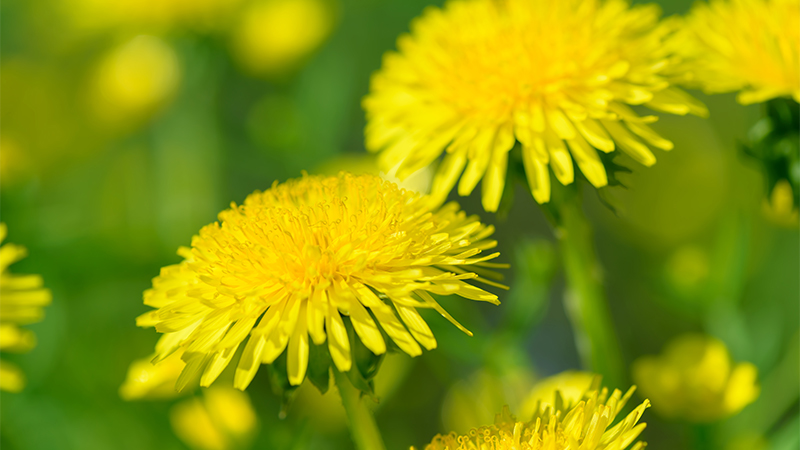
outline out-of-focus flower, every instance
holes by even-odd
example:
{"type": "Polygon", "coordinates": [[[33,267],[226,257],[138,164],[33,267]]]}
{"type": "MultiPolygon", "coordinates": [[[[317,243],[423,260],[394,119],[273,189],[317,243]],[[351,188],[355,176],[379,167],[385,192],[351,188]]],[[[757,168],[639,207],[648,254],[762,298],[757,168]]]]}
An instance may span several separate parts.
{"type": "Polygon", "coordinates": [[[156,352],[161,360],[180,347],[185,350],[183,358],[187,365],[178,381],[178,387],[199,376],[201,386],[209,386],[227,366],[243,341],[250,335],[235,372],[234,386],[245,390],[262,363],[271,364],[286,350],[288,384],[296,386],[304,380],[309,361],[309,336],[315,346],[326,345],[336,369],[345,372],[352,368],[349,326],[372,353],[381,355],[388,349],[381,332],[385,332],[399,349],[413,356],[421,354],[421,347],[435,349],[437,341],[416,308],[433,308],[467,333],[438,303],[431,294],[458,296],[497,304],[497,296],[466,283],[468,279],[500,286],[482,276],[497,277],[491,269],[505,266],[487,262],[500,254],[479,255],[482,251],[496,247],[496,241],[488,239],[495,229],[462,212],[455,202],[435,209],[428,199],[375,176],[342,174],[333,177],[305,176],[250,195],[242,205],[220,212],[219,222],[204,227],[192,241],[192,247],[178,250],[184,261],[164,268],[144,296],[144,303],[157,309],[138,317],[139,326],[153,326],[164,335],[156,352]],[[346,326],[341,314],[350,317],[346,326]]]}
{"type": "Polygon", "coordinates": [[[796,101],[800,101],[800,4],[795,0],[711,0],[710,3],[697,2],[687,18],[684,32],[677,35],[676,46],[686,59],[687,71],[694,73],[694,82],[710,93],[741,91],[736,99],[743,104],[757,103],[781,96],[792,96],[796,101]]]}
{"type": "Polygon", "coordinates": [[[533,374],[523,367],[504,367],[504,373],[498,373],[484,369],[479,370],[468,378],[456,383],[448,390],[442,405],[442,420],[444,427],[457,433],[466,433],[477,424],[484,423],[490,423],[495,416],[496,412],[506,405],[514,411],[519,411],[522,402],[534,379],[533,374]]]}
{"type": "Polygon", "coordinates": [[[179,393],[175,388],[177,380],[185,365],[181,357],[183,352],[179,350],[157,363],[153,363],[156,355],[134,361],[129,368],[126,379],[119,390],[120,397],[126,400],[155,399],[164,399],[176,397],[179,393]]]}
{"type": "Polygon", "coordinates": [[[669,258],[665,266],[665,276],[670,286],[675,289],[680,293],[686,295],[695,293],[702,283],[707,280],[710,274],[710,264],[708,252],[696,246],[690,245],[686,245],[675,251],[669,258]]]}
{"type": "Polygon", "coordinates": [[[194,397],[183,401],[175,405],[170,412],[170,420],[174,433],[189,447],[194,450],[227,450],[247,447],[255,434],[258,420],[249,398],[246,394],[231,388],[214,387],[203,391],[203,398],[194,397]]]}
{"type": "MultiPolygon", "coordinates": [[[[43,288],[43,281],[40,275],[13,275],[9,273],[8,267],[26,256],[27,252],[25,248],[14,244],[7,243],[0,247],[0,351],[21,353],[30,351],[36,344],[35,336],[31,331],[24,329],[19,326],[40,321],[43,317],[43,307],[51,303],[52,297],[48,289],[43,288]]],[[[0,390],[15,392],[21,391],[25,384],[24,375],[19,368],[9,362],[0,360],[0,390]]],[[[0,242],[6,239],[7,233],[7,227],[4,223],[0,223],[0,242]]]]}
{"type": "Polygon", "coordinates": [[[745,362],[733,366],[727,349],[722,342],[714,338],[697,334],[686,334],[675,339],[666,346],[662,355],[656,356],[646,356],[639,359],[633,364],[633,377],[641,389],[642,394],[653,400],[657,412],[666,417],[681,418],[697,422],[712,422],[736,414],[758,397],[757,370],[753,364],[745,362]]]}
{"type": "Polygon", "coordinates": [[[14,139],[10,138],[4,134],[0,138],[0,183],[4,186],[12,185],[25,178],[31,174],[33,167],[31,160],[14,139]]]}
{"type": "Polygon", "coordinates": [[[233,29],[232,42],[233,54],[244,69],[254,74],[280,74],[292,69],[322,43],[332,31],[335,20],[334,6],[327,0],[261,0],[251,4],[242,11],[239,22],[233,29]]]}
{"type": "MultiPolygon", "coordinates": [[[[622,391],[616,390],[609,396],[609,391],[605,388],[600,391],[593,390],[582,393],[580,402],[560,410],[550,406],[542,409],[529,421],[518,421],[506,408],[495,418],[495,424],[474,429],[469,434],[460,436],[455,433],[435,436],[431,443],[426,446],[424,450],[562,450],[566,449],[597,450],[626,449],[636,440],[645,427],[644,423],[636,425],[649,403],[647,399],[613,427],[614,421],[633,393],[633,387],[623,396],[622,391]]],[[[639,450],[645,447],[645,442],[638,442],[632,446],[632,450],[639,450]]]]}
{"type": "Polygon", "coordinates": [[[770,445],[763,435],[752,433],[745,433],[731,438],[725,448],[725,450],[766,450],[770,448],[770,445]]]}
{"type": "Polygon", "coordinates": [[[520,411],[522,418],[533,417],[541,409],[562,404],[566,407],[577,404],[586,392],[590,390],[597,376],[588,372],[572,371],[566,371],[542,380],[535,385],[526,398],[520,411]]]}
{"type": "Polygon", "coordinates": [[[203,31],[208,31],[223,28],[228,25],[232,14],[242,2],[241,0],[160,0],[155,2],[136,0],[118,0],[114,1],[96,0],[63,0],[62,8],[71,22],[79,29],[92,31],[119,28],[143,28],[164,30],[178,28],[188,28],[203,31]]]}
{"type": "Polygon", "coordinates": [[[763,205],[764,214],[772,221],[777,224],[788,227],[797,227],[800,220],[800,213],[794,203],[794,196],[791,185],[788,180],[782,179],[776,183],[768,200],[765,199],[763,205]]]}
{"type": "Polygon", "coordinates": [[[467,0],[450,2],[442,9],[432,7],[411,23],[411,33],[398,38],[398,51],[385,55],[382,69],[373,76],[369,95],[363,101],[367,116],[366,145],[370,151],[381,151],[381,166],[390,167],[403,163],[397,175],[402,178],[446,154],[433,183],[433,195],[443,200],[459,179],[458,194],[469,195],[481,179],[483,204],[487,211],[496,211],[505,185],[509,153],[517,140],[522,144],[522,157],[532,194],[540,204],[550,201],[550,167],[563,185],[574,182],[573,159],[591,184],[599,188],[608,184],[608,175],[597,151],[610,152],[618,148],[647,167],[657,162],[649,146],[669,151],[674,146],[646,124],[656,120],[655,116],[640,117],[628,105],[643,105],[666,113],[707,115],[704,105],[672,85],[673,55],[664,44],[674,22],[659,22],[659,8],[655,5],[629,7],[624,1],[572,0],[555,2],[540,0],[467,0]]]}
{"type": "Polygon", "coordinates": [[[177,54],[167,43],[157,37],[140,35],[113,49],[101,60],[95,72],[90,91],[90,101],[95,114],[103,121],[112,124],[136,122],[150,115],[166,103],[169,98],[173,96],[179,83],[180,72],[177,54]]]}

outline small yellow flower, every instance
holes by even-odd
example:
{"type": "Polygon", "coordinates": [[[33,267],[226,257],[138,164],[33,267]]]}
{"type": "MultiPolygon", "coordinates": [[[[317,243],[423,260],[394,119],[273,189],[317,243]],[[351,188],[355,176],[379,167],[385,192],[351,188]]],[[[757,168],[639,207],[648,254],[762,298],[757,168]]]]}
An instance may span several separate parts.
{"type": "Polygon", "coordinates": [[[158,399],[172,398],[180,394],[175,388],[176,381],[186,365],[181,358],[183,351],[177,351],[154,365],[153,361],[158,355],[151,355],[150,357],[134,361],[129,368],[126,379],[119,391],[120,397],[125,400],[158,399]]]}
{"type": "Polygon", "coordinates": [[[796,228],[800,222],[800,212],[794,204],[794,196],[791,184],[785,179],[781,179],[774,186],[768,200],[764,200],[762,208],[766,217],[774,223],[791,228],[796,228]]]}
{"type": "Polygon", "coordinates": [[[334,9],[329,0],[261,0],[250,5],[243,11],[237,26],[233,27],[232,44],[233,55],[246,70],[255,74],[280,74],[296,67],[299,62],[319,46],[328,36],[332,30],[335,20],[334,9]]]}
{"type": "MultiPolygon", "coordinates": [[[[632,395],[635,388],[630,389],[623,397],[622,391],[616,390],[609,396],[609,391],[604,387],[601,391],[591,390],[585,391],[578,402],[563,409],[556,409],[551,405],[540,410],[528,421],[518,421],[506,408],[496,417],[495,424],[474,429],[467,435],[460,436],[454,433],[435,436],[431,443],[426,446],[424,450],[563,450],[570,449],[593,450],[622,450],[628,448],[638,437],[645,427],[644,423],[636,425],[649,403],[647,399],[613,427],[615,419],[632,395]]],[[[633,445],[632,450],[642,450],[646,444],[641,441],[633,445]]]]}
{"type": "Polygon", "coordinates": [[[144,296],[145,304],[158,308],[137,318],[139,326],[153,326],[164,334],[156,349],[159,360],[182,348],[187,365],[178,381],[178,388],[201,373],[200,384],[208,387],[226,367],[244,340],[250,335],[235,372],[234,386],[245,390],[262,363],[270,364],[287,349],[287,371],[290,384],[299,385],[305,377],[309,358],[309,336],[315,345],[326,343],[334,364],[343,373],[352,367],[351,349],[343,314],[365,346],[377,355],[388,349],[381,333],[388,335],[397,346],[412,357],[421,354],[421,346],[433,350],[437,342],[416,308],[433,308],[467,333],[430,295],[455,295],[497,304],[497,297],[466,282],[472,280],[498,285],[478,275],[497,276],[491,269],[503,266],[486,262],[499,254],[480,255],[497,244],[488,238],[495,229],[460,211],[455,202],[435,209],[428,199],[372,175],[355,176],[343,173],[334,177],[305,176],[250,195],[242,205],[235,205],[219,214],[219,222],[204,227],[192,242],[192,248],[181,248],[182,263],[164,268],[144,296]]]}
{"type": "Polygon", "coordinates": [[[165,41],[152,36],[140,35],[113,49],[101,60],[96,70],[91,93],[90,101],[98,117],[105,121],[112,122],[135,121],[152,113],[166,102],[176,91],[180,76],[179,63],[175,52],[165,41]]]}
{"type": "Polygon", "coordinates": [[[657,161],[649,146],[669,151],[674,145],[646,125],[656,120],[655,116],[641,117],[628,106],[639,105],[674,114],[708,114],[704,105],[672,85],[675,57],[665,44],[674,22],[658,22],[660,11],[656,4],[630,7],[622,0],[465,0],[451,1],[442,9],[431,7],[411,23],[411,33],[398,38],[398,51],[385,54],[382,68],[372,77],[370,93],[363,102],[367,117],[366,146],[371,151],[381,151],[382,166],[391,167],[402,162],[399,178],[430,164],[446,153],[433,184],[433,195],[443,200],[459,179],[458,194],[469,195],[482,178],[482,202],[487,211],[497,210],[505,183],[509,152],[518,140],[522,145],[522,157],[532,194],[540,204],[550,201],[550,167],[563,185],[574,181],[573,160],[593,186],[602,187],[608,183],[607,173],[597,151],[610,152],[618,148],[648,167],[657,161]]]}
{"type": "Polygon", "coordinates": [[[741,90],[737,100],[743,104],[757,103],[781,96],[791,96],[800,103],[800,3],[796,0],[711,0],[710,3],[697,2],[688,17],[684,32],[678,35],[677,47],[686,59],[687,69],[695,74],[695,81],[709,93],[731,92],[741,90]]]}
{"type": "MultiPolygon", "coordinates": [[[[43,281],[40,275],[13,275],[8,272],[8,267],[26,256],[26,248],[8,243],[0,246],[0,350],[11,352],[28,352],[36,345],[35,335],[30,331],[18,326],[40,321],[43,317],[43,307],[51,303],[52,297],[48,289],[43,288],[43,281]]],[[[16,366],[0,359],[0,390],[15,392],[21,391],[25,383],[24,375],[16,366]]],[[[0,223],[0,243],[7,237],[7,227],[4,223],[0,223]]]]}
{"type": "Polygon", "coordinates": [[[595,379],[596,375],[587,372],[573,371],[566,371],[539,381],[532,389],[525,400],[521,409],[521,413],[522,417],[530,417],[538,410],[544,407],[554,406],[558,403],[557,396],[560,395],[565,405],[575,405],[591,387],[595,379]]]}
{"type": "Polygon", "coordinates": [[[757,370],[753,364],[745,362],[732,366],[728,350],[722,342],[714,338],[697,334],[686,334],[675,339],[667,345],[662,355],[642,357],[633,364],[633,376],[643,394],[653,399],[657,411],[666,417],[682,418],[697,422],[712,422],[736,414],[758,397],[757,370]]]}
{"type": "Polygon", "coordinates": [[[202,398],[194,397],[186,400],[175,405],[170,412],[170,420],[174,432],[188,447],[194,450],[230,450],[246,448],[255,434],[258,420],[249,398],[246,394],[231,388],[215,387],[203,391],[202,398]]]}

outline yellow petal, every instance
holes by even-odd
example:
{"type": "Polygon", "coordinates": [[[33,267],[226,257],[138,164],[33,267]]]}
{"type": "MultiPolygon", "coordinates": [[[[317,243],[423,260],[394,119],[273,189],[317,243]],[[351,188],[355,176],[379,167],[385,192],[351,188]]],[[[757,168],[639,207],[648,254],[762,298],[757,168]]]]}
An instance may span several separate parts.
{"type": "Polygon", "coordinates": [[[333,361],[337,369],[341,372],[346,372],[350,370],[352,363],[349,340],[345,326],[337,308],[333,304],[329,304],[326,319],[326,323],[328,338],[328,348],[333,361]]]}
{"type": "Polygon", "coordinates": [[[547,203],[550,198],[550,184],[548,168],[547,164],[540,159],[532,148],[528,147],[523,147],[522,153],[524,166],[530,189],[535,200],[539,203],[547,203]]]}
{"type": "Polygon", "coordinates": [[[308,322],[305,318],[307,311],[307,301],[302,304],[299,314],[300,319],[297,322],[296,327],[289,341],[289,345],[287,357],[287,372],[289,381],[291,385],[296,386],[300,385],[305,377],[308,364],[309,353],[308,340],[308,322]]]}
{"type": "Polygon", "coordinates": [[[607,175],[604,167],[595,149],[588,144],[579,134],[575,139],[568,141],[569,147],[574,158],[585,177],[589,180],[592,185],[598,188],[607,185],[607,175]]]}
{"type": "Polygon", "coordinates": [[[614,121],[603,121],[603,124],[624,152],[640,163],[649,167],[656,163],[656,158],[646,145],[640,141],[634,136],[622,125],[618,122],[614,121]]]}

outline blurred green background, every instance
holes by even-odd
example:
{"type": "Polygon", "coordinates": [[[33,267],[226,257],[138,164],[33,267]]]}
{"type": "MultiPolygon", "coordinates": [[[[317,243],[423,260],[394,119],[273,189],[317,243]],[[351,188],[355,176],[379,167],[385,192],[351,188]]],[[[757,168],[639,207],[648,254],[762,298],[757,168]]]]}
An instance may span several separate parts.
{"type": "MultiPolygon", "coordinates": [[[[383,55],[429,2],[420,0],[308,0],[280,6],[278,0],[119,2],[92,0],[6,0],[0,6],[0,214],[9,227],[9,241],[28,247],[29,257],[11,267],[14,273],[41,273],[54,298],[44,321],[33,325],[39,344],[30,354],[3,356],[21,366],[29,379],[24,392],[0,396],[0,446],[4,449],[187,449],[170,427],[170,410],[178,400],[124,402],[117,393],[132,360],[150,355],[158,334],[135,326],[133,318],[146,311],[141,295],[162,266],[180,261],[174,251],[233,201],[240,202],[251,192],[308,172],[370,166],[363,145],[364,116],[359,103],[383,55]]],[[[606,188],[600,195],[584,185],[585,210],[595,227],[595,240],[612,312],[628,365],[642,355],[657,354],[672,337],[688,331],[702,331],[725,341],[734,359],[756,364],[763,393],[739,415],[710,426],[696,426],[647,412],[645,438],[653,449],[703,448],[788,450],[798,448],[800,258],[797,227],[778,224],[765,215],[766,188],[760,166],[739,150],[751,126],[763,115],[763,106],[739,106],[733,94],[709,97],[695,92],[710,108],[711,119],[665,116],[653,127],[676,143],[674,151],[657,153],[658,163],[647,170],[621,155],[615,161],[636,170],[622,177],[628,188],[606,188]]],[[[504,218],[484,213],[476,196],[459,199],[464,209],[495,225],[511,291],[500,291],[501,307],[446,298],[442,304],[476,336],[469,338],[436,314],[424,315],[439,340],[439,348],[414,359],[402,354],[388,359],[378,386],[377,421],[391,450],[424,445],[434,434],[490,422],[503,403],[513,404],[540,377],[580,367],[574,337],[562,303],[564,284],[550,225],[523,185],[517,187],[512,208],[504,218]]],[[[306,382],[284,420],[264,370],[247,390],[260,421],[252,441],[237,448],[282,449],[344,449],[353,448],[335,394],[321,398],[306,382]]],[[[690,1],[662,1],[665,15],[688,12],[690,1]]]]}

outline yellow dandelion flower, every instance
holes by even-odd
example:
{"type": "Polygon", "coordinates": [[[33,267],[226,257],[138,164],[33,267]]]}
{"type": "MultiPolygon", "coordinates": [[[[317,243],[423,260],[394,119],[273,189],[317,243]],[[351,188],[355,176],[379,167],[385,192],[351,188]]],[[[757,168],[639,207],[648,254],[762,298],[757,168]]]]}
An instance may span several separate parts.
{"type": "Polygon", "coordinates": [[[668,151],[674,146],[646,125],[656,120],[654,116],[639,117],[628,105],[644,105],[655,110],[678,114],[706,115],[705,106],[671,84],[674,57],[664,44],[672,29],[671,22],[659,23],[660,9],[654,5],[629,7],[625,1],[575,0],[555,1],[535,0],[466,0],[449,2],[443,9],[429,8],[411,24],[411,33],[398,38],[398,51],[385,54],[382,69],[372,77],[370,93],[362,102],[367,114],[366,145],[370,151],[380,151],[385,168],[403,162],[399,177],[433,163],[442,153],[446,153],[434,181],[433,195],[443,199],[459,179],[458,194],[469,195],[482,178],[482,202],[487,211],[496,211],[503,191],[510,151],[518,140],[522,146],[522,159],[533,196],[540,204],[550,200],[550,166],[558,180],[565,185],[574,181],[573,160],[593,186],[603,187],[609,179],[597,151],[610,152],[618,147],[641,164],[651,166],[656,160],[648,145],[668,151]]]}
{"type": "Polygon", "coordinates": [[[178,388],[200,374],[200,385],[209,386],[225,368],[246,336],[250,335],[235,372],[234,386],[245,390],[262,363],[270,364],[286,350],[288,381],[299,386],[307,373],[309,344],[326,344],[335,365],[342,373],[351,369],[352,356],[343,314],[365,346],[377,355],[387,351],[384,333],[403,351],[413,356],[436,346],[436,340],[416,308],[433,308],[467,333],[431,296],[455,294],[470,299],[498,303],[496,296],[466,282],[472,280],[498,285],[480,276],[497,276],[491,269],[502,265],[485,262],[499,255],[480,253],[496,246],[496,241],[488,239],[495,229],[462,212],[455,202],[435,209],[428,199],[372,175],[355,176],[343,173],[333,177],[305,176],[248,196],[243,205],[235,205],[219,214],[219,222],[204,227],[192,242],[192,248],[181,248],[182,263],[164,268],[144,296],[145,304],[158,308],[137,318],[139,326],[153,326],[164,334],[155,352],[163,359],[180,347],[187,365],[178,381],[178,388]]]}
{"type": "MultiPolygon", "coordinates": [[[[467,435],[460,436],[454,433],[435,436],[431,443],[426,446],[424,450],[560,450],[569,449],[594,450],[623,450],[628,448],[638,437],[645,427],[645,423],[637,424],[650,402],[646,400],[615,425],[615,419],[632,395],[634,387],[623,395],[621,391],[615,390],[609,395],[608,389],[586,391],[578,403],[558,410],[551,405],[540,410],[528,421],[518,421],[506,408],[496,417],[495,424],[474,429],[467,435]]],[[[645,447],[645,442],[638,442],[632,446],[632,450],[639,450],[645,447]]]]}
{"type": "Polygon", "coordinates": [[[177,351],[154,365],[153,361],[158,355],[152,355],[147,358],[136,360],[130,365],[126,379],[119,390],[120,397],[125,400],[160,399],[172,398],[180,394],[175,389],[175,385],[180,374],[186,365],[181,358],[183,351],[177,351]]]}
{"type": "MultiPolygon", "coordinates": [[[[43,307],[49,304],[52,299],[51,292],[43,287],[43,281],[40,275],[13,275],[8,272],[8,267],[26,256],[26,248],[8,243],[0,246],[0,350],[17,353],[30,351],[36,344],[35,335],[30,331],[18,326],[39,321],[43,318],[43,307]]],[[[0,390],[18,392],[24,387],[25,381],[23,373],[13,364],[0,360],[0,390]]],[[[7,234],[7,227],[4,223],[0,223],[0,242],[4,241],[7,234]]]]}
{"type": "Polygon", "coordinates": [[[680,52],[687,58],[688,69],[694,74],[695,81],[709,93],[741,91],[737,99],[742,104],[762,102],[779,96],[791,96],[800,103],[800,3],[796,0],[713,0],[709,3],[697,2],[688,17],[684,32],[678,35],[680,52]]]}
{"type": "Polygon", "coordinates": [[[90,103],[96,115],[101,119],[110,122],[134,121],[153,112],[166,103],[168,99],[174,95],[179,83],[180,71],[177,54],[165,41],[152,36],[140,35],[113,49],[98,64],[91,88],[90,103]]]}
{"type": "Polygon", "coordinates": [[[335,18],[334,5],[329,0],[263,0],[248,6],[243,12],[237,26],[233,27],[232,44],[232,54],[244,69],[255,74],[280,74],[295,68],[299,62],[320,46],[333,29],[335,18]]]}
{"type": "Polygon", "coordinates": [[[762,208],[765,215],[768,219],[777,224],[787,227],[796,228],[800,219],[800,212],[794,204],[794,195],[791,184],[785,179],[781,179],[775,184],[768,200],[764,199],[762,208]]]}
{"type": "Polygon", "coordinates": [[[745,362],[733,366],[727,349],[722,342],[714,338],[697,334],[687,334],[678,337],[667,345],[662,355],[642,357],[633,364],[633,376],[643,394],[654,400],[657,412],[666,417],[683,418],[697,422],[712,422],[736,414],[758,397],[757,370],[753,364],[745,362]]]}
{"type": "Polygon", "coordinates": [[[248,448],[255,434],[258,423],[258,419],[249,398],[246,394],[231,388],[215,387],[204,391],[202,398],[193,397],[175,405],[170,412],[170,421],[174,432],[188,447],[194,450],[230,450],[248,448]]]}
{"type": "Polygon", "coordinates": [[[522,417],[529,417],[543,407],[558,405],[558,396],[561,396],[561,400],[567,405],[575,405],[591,387],[597,376],[591,373],[578,371],[566,371],[539,381],[531,390],[524,402],[521,411],[522,417]]]}

